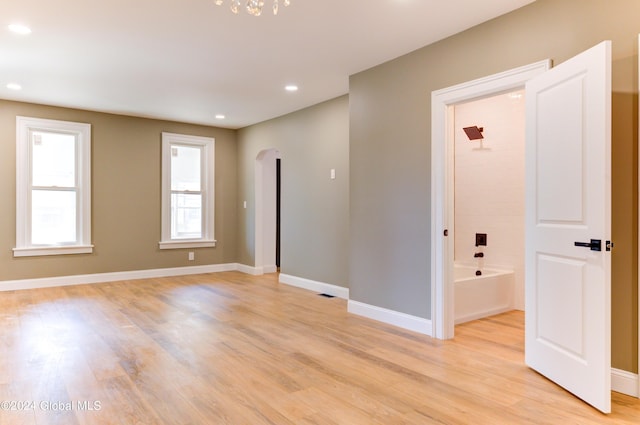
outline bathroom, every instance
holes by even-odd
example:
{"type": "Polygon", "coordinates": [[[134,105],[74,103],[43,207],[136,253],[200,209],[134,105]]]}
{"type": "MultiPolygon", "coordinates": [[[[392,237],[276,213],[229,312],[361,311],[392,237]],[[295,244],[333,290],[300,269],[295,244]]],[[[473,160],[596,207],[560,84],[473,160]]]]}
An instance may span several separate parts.
{"type": "Polygon", "coordinates": [[[524,311],[525,188],[525,107],[524,90],[519,90],[456,105],[454,114],[455,220],[454,258],[455,320],[457,324],[515,309],[524,311]]]}

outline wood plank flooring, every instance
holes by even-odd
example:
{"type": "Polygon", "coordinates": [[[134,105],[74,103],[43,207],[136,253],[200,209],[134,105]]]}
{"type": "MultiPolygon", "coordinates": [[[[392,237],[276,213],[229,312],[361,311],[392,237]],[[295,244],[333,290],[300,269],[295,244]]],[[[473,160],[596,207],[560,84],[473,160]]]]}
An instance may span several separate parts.
{"type": "Polygon", "coordinates": [[[523,313],[513,312],[457,326],[455,340],[445,342],[346,313],[346,301],[336,298],[325,298],[308,291],[278,284],[276,274],[254,277],[233,272],[0,293],[0,425],[149,424],[388,424],[640,424],[640,400],[613,393],[613,414],[604,416],[523,365],[523,313]]]}

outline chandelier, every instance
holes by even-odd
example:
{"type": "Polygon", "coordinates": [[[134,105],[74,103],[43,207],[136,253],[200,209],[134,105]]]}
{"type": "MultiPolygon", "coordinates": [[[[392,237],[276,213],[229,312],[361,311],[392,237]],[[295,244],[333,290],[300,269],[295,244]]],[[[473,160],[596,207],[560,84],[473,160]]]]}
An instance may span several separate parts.
{"type": "MultiPolygon", "coordinates": [[[[246,10],[250,15],[257,16],[261,16],[265,1],[263,0],[246,0],[246,10]]],[[[289,6],[291,0],[273,0],[272,10],[274,15],[277,15],[279,10],[280,4],[284,6],[289,6]]],[[[234,14],[238,14],[240,9],[242,6],[243,0],[231,0],[230,9],[234,14]]],[[[225,0],[214,0],[215,4],[219,6],[223,4],[225,0]]]]}

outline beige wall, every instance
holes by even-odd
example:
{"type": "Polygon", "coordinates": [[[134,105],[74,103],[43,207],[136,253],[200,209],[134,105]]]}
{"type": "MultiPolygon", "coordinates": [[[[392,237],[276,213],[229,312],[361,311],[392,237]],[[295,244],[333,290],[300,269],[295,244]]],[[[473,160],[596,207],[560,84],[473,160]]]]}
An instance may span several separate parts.
{"type": "Polygon", "coordinates": [[[548,58],[559,63],[607,39],[613,40],[614,97],[613,102],[614,129],[613,146],[613,236],[616,246],[612,254],[613,282],[613,367],[636,372],[638,363],[637,343],[637,188],[637,38],[640,31],[640,3],[636,0],[538,0],[533,4],[379,66],[352,76],[350,80],[350,262],[349,273],[350,297],[357,301],[430,319],[430,171],[431,121],[430,96],[433,91],[548,58]]]}
{"type": "Polygon", "coordinates": [[[6,101],[0,101],[0,191],[3,200],[0,206],[0,281],[44,277],[228,263],[236,261],[236,131],[193,125],[6,101]],[[12,257],[12,249],[15,245],[15,123],[17,115],[88,123],[92,124],[92,236],[95,249],[93,254],[16,258],[12,257]],[[218,243],[216,248],[194,249],[196,261],[187,261],[187,250],[159,250],[160,230],[160,215],[161,135],[163,131],[210,137],[215,137],[216,161],[216,194],[215,235],[218,243]]]}
{"type": "Polygon", "coordinates": [[[612,360],[614,367],[637,372],[638,342],[638,285],[638,269],[637,265],[638,251],[636,236],[638,232],[638,199],[637,192],[638,170],[637,165],[638,151],[637,147],[638,135],[638,94],[615,92],[612,98],[612,209],[613,218],[612,235],[615,246],[612,252],[612,339],[613,343],[612,360]]]}
{"type": "Polygon", "coordinates": [[[256,156],[264,149],[276,148],[280,153],[282,164],[282,191],[281,272],[290,275],[345,287],[348,283],[348,238],[349,184],[348,97],[344,96],[288,115],[243,129],[238,131],[238,204],[247,199],[247,209],[240,208],[238,238],[239,262],[251,266],[255,265],[255,232],[254,172],[256,156]],[[330,180],[330,169],[336,169],[336,180],[330,180]]]}

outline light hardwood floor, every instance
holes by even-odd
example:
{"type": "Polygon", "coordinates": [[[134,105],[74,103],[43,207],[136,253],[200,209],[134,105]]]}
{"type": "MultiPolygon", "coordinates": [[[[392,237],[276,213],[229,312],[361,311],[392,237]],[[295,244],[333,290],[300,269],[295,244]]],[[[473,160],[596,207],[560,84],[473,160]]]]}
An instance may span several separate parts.
{"type": "Polygon", "coordinates": [[[276,275],[253,277],[234,272],[0,293],[0,403],[0,425],[45,424],[386,424],[640,424],[640,401],[613,392],[613,415],[604,416],[523,365],[523,314],[516,311],[458,326],[455,340],[444,342],[346,313],[346,301],[336,298],[326,298],[304,290],[278,284],[276,275]],[[6,401],[27,402],[26,406],[7,405],[6,401]]]}

